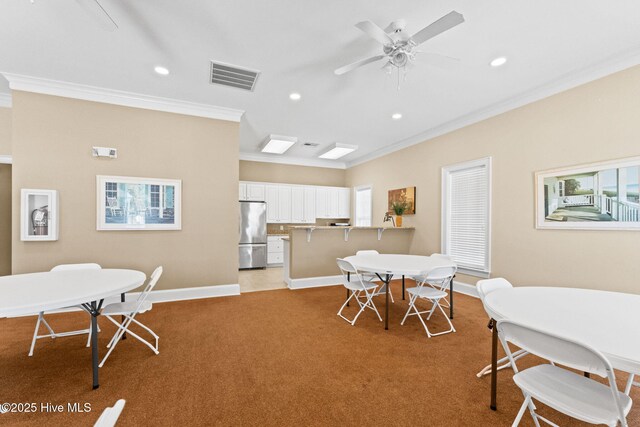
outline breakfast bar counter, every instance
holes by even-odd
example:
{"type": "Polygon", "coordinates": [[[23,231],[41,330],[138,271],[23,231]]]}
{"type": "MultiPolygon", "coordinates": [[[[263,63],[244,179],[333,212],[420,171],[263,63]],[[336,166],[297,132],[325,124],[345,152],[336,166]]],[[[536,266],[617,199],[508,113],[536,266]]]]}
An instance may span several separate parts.
{"type": "Polygon", "coordinates": [[[317,226],[294,226],[290,228],[288,239],[283,237],[284,247],[284,280],[291,289],[297,288],[335,284],[339,271],[336,264],[336,258],[343,258],[354,254],[359,250],[376,250],[381,253],[390,253],[405,254],[409,252],[415,229],[411,227],[373,227],[317,226]]]}

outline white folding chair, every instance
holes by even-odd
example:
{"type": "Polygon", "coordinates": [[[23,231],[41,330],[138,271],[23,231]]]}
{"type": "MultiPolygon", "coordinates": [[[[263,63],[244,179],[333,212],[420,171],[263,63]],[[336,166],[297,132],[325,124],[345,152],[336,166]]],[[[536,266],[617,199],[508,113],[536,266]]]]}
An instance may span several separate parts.
{"type": "Polygon", "coordinates": [[[630,394],[632,386],[640,387],[640,382],[638,382],[634,381],[635,376],[634,374],[630,374],[627,381],[625,388],[625,394],[628,395],[630,394]]]}
{"type": "MultiPolygon", "coordinates": [[[[371,282],[375,281],[379,277],[374,273],[361,272],[360,274],[364,281],[371,282]]],[[[377,255],[380,253],[375,250],[361,250],[356,252],[356,256],[363,255],[377,255]]],[[[374,293],[374,296],[384,295],[386,292],[386,284],[383,285],[376,289],[374,293]]],[[[389,294],[392,303],[394,303],[394,299],[392,294],[390,291],[389,294]]]]}
{"type": "MultiPolygon", "coordinates": [[[[484,301],[487,295],[497,290],[514,288],[510,282],[503,278],[494,278],[492,279],[488,279],[477,281],[476,288],[484,308],[484,301]]],[[[497,361],[498,371],[511,366],[509,359],[506,355],[505,357],[497,361]]],[[[480,378],[491,373],[491,363],[483,368],[480,372],[477,373],[477,377],[480,378]]],[[[527,351],[521,349],[513,353],[514,359],[516,360],[526,355],[527,351]]],[[[495,328],[495,325],[490,326],[495,328]]],[[[487,312],[490,317],[491,315],[487,312]]]]}
{"type": "Polygon", "coordinates": [[[442,335],[456,331],[452,323],[440,304],[440,301],[447,296],[446,292],[431,286],[430,283],[440,284],[452,280],[456,270],[456,266],[448,266],[435,268],[425,276],[421,276],[422,280],[418,282],[418,286],[406,289],[410,296],[409,307],[401,323],[403,325],[408,316],[417,315],[426,331],[428,337],[442,335]],[[428,313],[426,320],[430,320],[437,307],[440,311],[450,326],[448,330],[436,333],[431,333],[421,315],[428,313]],[[432,304],[431,310],[419,311],[416,305],[418,298],[429,300],[432,304]],[[410,313],[413,309],[414,313],[410,313]]]}
{"type": "Polygon", "coordinates": [[[111,427],[115,426],[118,419],[125,405],[125,399],[120,399],[115,403],[113,407],[107,407],[102,413],[94,425],[94,427],[111,427]]]}
{"type": "MultiPolygon", "coordinates": [[[[427,280],[426,283],[435,289],[445,291],[449,290],[449,286],[450,280],[453,280],[453,275],[449,281],[431,281],[427,280]]],[[[456,265],[450,256],[438,253],[430,254],[430,257],[437,258],[451,262],[452,265],[456,265]]],[[[411,278],[417,283],[425,281],[426,277],[422,276],[412,276],[411,278]]],[[[442,299],[441,305],[445,307],[450,307],[449,299],[446,297],[442,299]]]]}
{"type": "MultiPolygon", "coordinates": [[[[36,341],[39,339],[46,338],[50,338],[54,339],[58,337],[62,337],[86,334],[90,334],[87,341],[87,348],[90,344],[91,330],[91,318],[90,320],[88,329],[57,333],[51,327],[44,317],[45,312],[39,312],[31,344],[30,350],[28,355],[33,357],[36,341]],[[48,334],[38,335],[41,322],[46,327],[49,332],[48,334]]],[[[53,271],[78,270],[87,269],[97,270],[101,269],[101,265],[94,263],[83,263],[81,264],[65,264],[56,266],[50,270],[53,271]]]]}
{"type": "Polygon", "coordinates": [[[159,354],[158,345],[159,336],[142,323],[135,319],[135,315],[143,313],[152,309],[152,303],[146,300],[149,294],[155,286],[163,272],[163,268],[160,266],[155,269],[150,278],[147,285],[143,291],[135,301],[131,301],[109,304],[103,309],[101,314],[108,319],[118,327],[118,329],[107,346],[109,350],[99,365],[99,368],[103,366],[109,356],[125,333],[132,336],[150,348],[156,355],[159,354]],[[134,323],[150,333],[155,338],[155,345],[150,343],[129,329],[131,323],[134,323]],[[111,316],[125,316],[121,324],[111,316]]]}
{"type": "Polygon", "coordinates": [[[337,263],[342,275],[343,285],[352,292],[336,314],[348,322],[353,326],[361,313],[367,308],[373,310],[376,314],[380,321],[383,321],[372,299],[375,291],[378,285],[369,281],[363,280],[362,274],[349,262],[343,259],[338,258],[337,263]],[[352,298],[358,303],[360,309],[352,320],[342,315],[342,312],[352,298]],[[363,303],[361,299],[365,300],[363,303]]]}
{"type": "Polygon", "coordinates": [[[533,399],[573,418],[592,424],[600,424],[627,427],[626,417],[632,406],[631,398],[617,389],[614,371],[609,361],[597,350],[585,344],[545,332],[540,331],[515,322],[504,320],[497,323],[499,336],[515,373],[513,380],[521,390],[525,399],[512,425],[518,426],[527,407],[536,426],[539,427],[538,419],[556,427],[557,425],[536,413],[533,399]],[[570,368],[608,378],[608,386],[592,379],[552,364],[543,364],[519,371],[512,353],[507,343],[512,343],[528,352],[570,368]]]}

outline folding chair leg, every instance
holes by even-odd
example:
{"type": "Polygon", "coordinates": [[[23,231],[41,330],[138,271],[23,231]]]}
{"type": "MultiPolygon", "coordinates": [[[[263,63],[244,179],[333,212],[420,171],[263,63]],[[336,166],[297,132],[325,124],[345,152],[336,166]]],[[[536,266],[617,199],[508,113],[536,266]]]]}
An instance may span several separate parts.
{"type": "MultiPolygon", "coordinates": [[[[535,411],[535,406],[530,396],[528,396],[528,408],[533,420],[536,427],[540,427],[539,421],[538,420],[538,416],[535,411]]],[[[549,423],[553,426],[555,426],[556,425],[552,423],[545,419],[545,421],[549,423]]]]}
{"type": "Polygon", "coordinates": [[[402,326],[409,315],[409,314],[412,308],[416,309],[415,308],[415,302],[417,298],[417,295],[411,295],[410,297],[408,310],[407,311],[404,316],[402,322],[401,320],[401,324],[402,326]]]}
{"type": "Polygon", "coordinates": [[[528,406],[529,397],[525,397],[525,399],[519,410],[515,419],[512,424],[512,427],[517,427],[519,424],[528,406]]]}
{"type": "Polygon", "coordinates": [[[625,387],[624,393],[627,395],[629,395],[634,382],[635,375],[633,374],[629,374],[629,377],[625,387]]]}
{"type": "Polygon", "coordinates": [[[365,306],[369,306],[369,308],[372,308],[375,312],[380,321],[382,321],[382,319],[372,299],[373,295],[368,295],[367,299],[367,303],[365,303],[365,306]]]}

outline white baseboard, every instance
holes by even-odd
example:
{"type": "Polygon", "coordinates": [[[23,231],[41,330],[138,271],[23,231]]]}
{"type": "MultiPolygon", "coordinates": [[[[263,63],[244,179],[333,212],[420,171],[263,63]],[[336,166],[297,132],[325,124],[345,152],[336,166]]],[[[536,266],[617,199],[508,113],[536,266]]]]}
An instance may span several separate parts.
{"type": "MultiPolygon", "coordinates": [[[[294,279],[287,279],[288,288],[293,290],[310,288],[341,285],[342,276],[337,275],[335,276],[325,276],[308,278],[294,279]]],[[[476,287],[473,285],[453,280],[453,291],[477,298],[479,297],[476,287]]],[[[401,277],[397,277],[393,279],[396,280],[401,277]]],[[[380,281],[378,278],[374,281],[380,281]]]]}
{"type": "MultiPolygon", "coordinates": [[[[240,288],[239,284],[227,284],[225,285],[218,285],[176,289],[172,289],[152,291],[149,295],[148,300],[152,302],[169,302],[207,298],[229,296],[235,296],[240,295],[240,288]]],[[[127,298],[137,298],[141,293],[137,292],[135,293],[127,293],[127,298]]]]}
{"type": "Polygon", "coordinates": [[[472,297],[479,298],[479,295],[476,286],[454,280],[453,285],[453,290],[456,292],[464,294],[472,297]]]}
{"type": "MultiPolygon", "coordinates": [[[[217,285],[198,287],[160,290],[151,291],[147,299],[154,303],[171,302],[189,300],[208,298],[240,295],[240,288],[239,284],[227,284],[225,285],[217,285]]],[[[68,312],[79,311],[82,309],[73,307],[56,310],[47,311],[47,314],[63,313],[68,312]]],[[[120,302],[120,295],[114,295],[104,299],[103,306],[111,303],[120,302]]],[[[140,294],[140,292],[128,292],[125,297],[127,301],[135,300],[140,294]]],[[[19,317],[38,315],[37,313],[28,315],[14,316],[19,317]]]]}
{"type": "Polygon", "coordinates": [[[300,289],[320,287],[329,286],[341,285],[342,277],[341,275],[336,275],[334,276],[326,276],[306,278],[297,279],[293,279],[289,278],[287,282],[289,289],[295,290],[300,289]]]}

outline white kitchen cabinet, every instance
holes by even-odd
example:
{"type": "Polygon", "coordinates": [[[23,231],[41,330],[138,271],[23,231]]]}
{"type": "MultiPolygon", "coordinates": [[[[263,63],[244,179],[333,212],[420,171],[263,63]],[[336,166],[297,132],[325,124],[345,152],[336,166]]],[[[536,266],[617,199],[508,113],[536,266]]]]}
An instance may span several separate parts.
{"type": "Polygon", "coordinates": [[[292,201],[291,222],[297,224],[314,224],[316,221],[316,194],[315,187],[311,186],[294,186],[292,189],[292,201]]]}
{"type": "Polygon", "coordinates": [[[306,186],[304,188],[304,223],[311,224],[316,224],[316,187],[306,186]]]}
{"type": "Polygon", "coordinates": [[[350,188],[338,188],[338,216],[335,218],[350,218],[350,203],[351,193],[350,188]]]}
{"type": "Polygon", "coordinates": [[[304,205],[305,197],[305,187],[293,187],[291,191],[291,203],[292,207],[291,214],[291,219],[292,223],[305,223],[305,203],[304,205]]]}
{"type": "Polygon", "coordinates": [[[284,185],[265,185],[265,198],[267,205],[267,223],[292,223],[292,187],[284,185]]]}
{"type": "Polygon", "coordinates": [[[339,196],[340,198],[339,188],[335,188],[331,187],[328,191],[328,210],[329,218],[339,218],[339,196]]]}
{"type": "Polygon", "coordinates": [[[350,218],[350,195],[351,193],[349,188],[335,187],[316,187],[316,214],[317,218],[350,218]]]}
{"type": "Polygon", "coordinates": [[[239,201],[243,201],[246,200],[246,192],[247,184],[245,183],[240,183],[239,186],[239,201]]]}
{"type": "Polygon", "coordinates": [[[273,236],[271,235],[267,237],[267,264],[270,265],[282,264],[284,260],[284,244],[282,238],[284,236],[273,236]]]}
{"type": "Polygon", "coordinates": [[[329,206],[328,202],[329,198],[329,189],[326,187],[316,187],[316,218],[330,218],[329,213],[329,206]]]}
{"type": "Polygon", "coordinates": [[[265,199],[267,206],[267,223],[279,223],[279,186],[275,185],[265,185],[265,199]]]}
{"type": "Polygon", "coordinates": [[[291,223],[292,207],[292,187],[288,186],[280,185],[278,188],[279,221],[277,222],[284,223],[291,223]]]}
{"type": "Polygon", "coordinates": [[[265,201],[265,184],[246,183],[242,182],[239,185],[239,201],[265,201]]]}
{"type": "Polygon", "coordinates": [[[258,184],[254,184],[246,183],[246,201],[265,201],[265,185],[258,184]]]}

